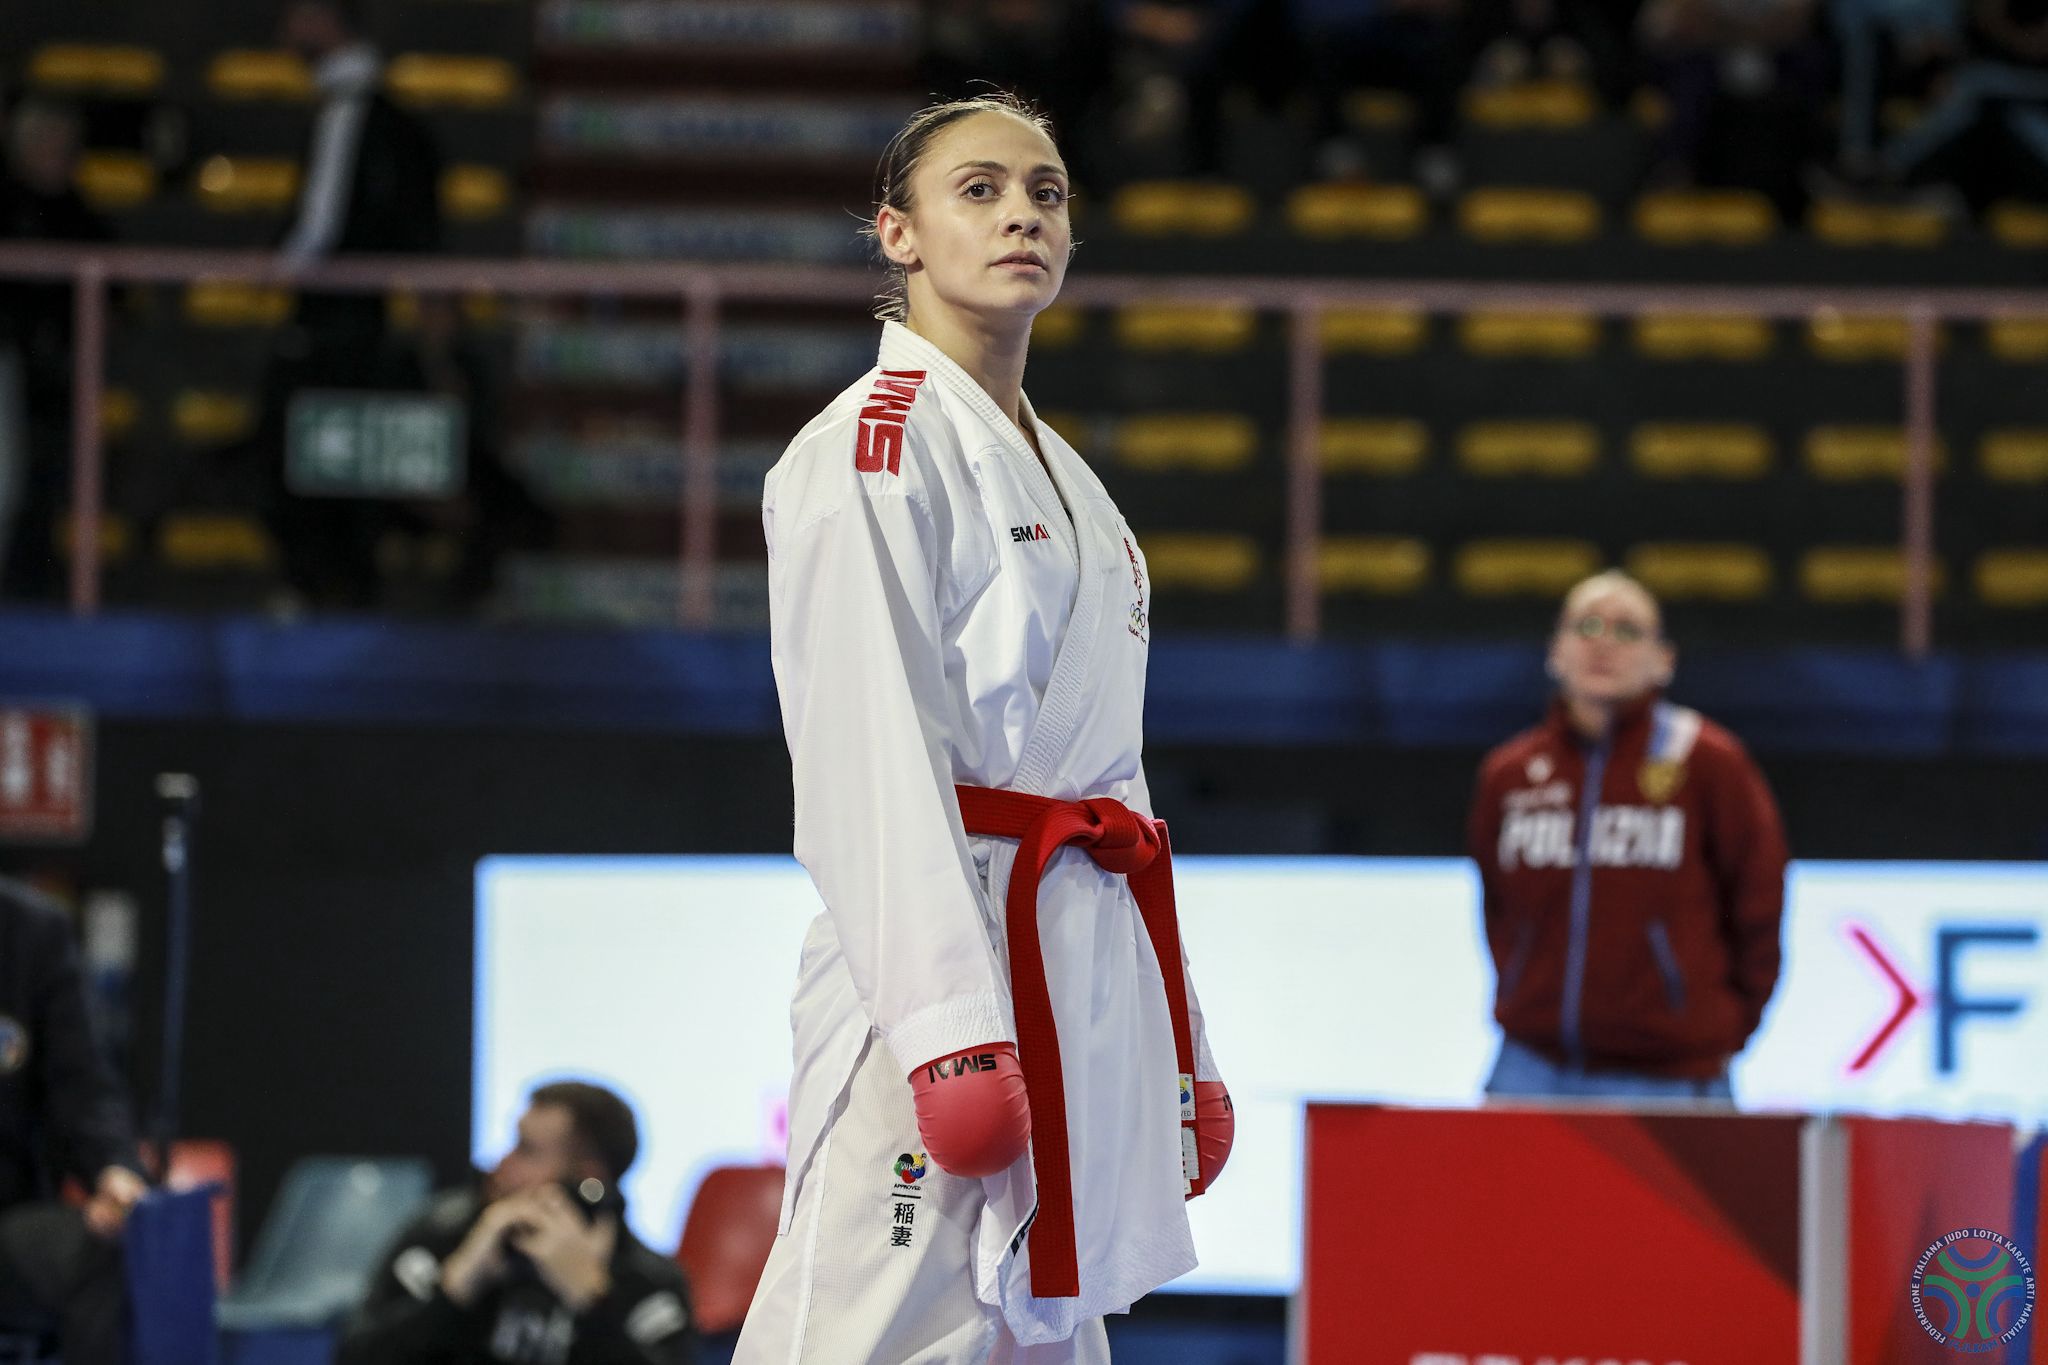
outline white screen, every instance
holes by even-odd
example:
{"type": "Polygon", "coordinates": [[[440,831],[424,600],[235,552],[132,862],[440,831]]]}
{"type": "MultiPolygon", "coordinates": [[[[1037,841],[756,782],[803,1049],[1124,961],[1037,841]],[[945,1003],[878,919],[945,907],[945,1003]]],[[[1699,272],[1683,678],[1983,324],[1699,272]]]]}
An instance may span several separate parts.
{"type": "MultiPolygon", "coordinates": [[[[649,859],[491,857],[479,865],[472,1150],[486,1167],[505,1150],[530,1089],[549,1079],[581,1076],[616,1088],[642,1121],[642,1157],[625,1183],[635,1232],[657,1249],[673,1248],[690,1195],[713,1166],[782,1159],[790,1050],[788,1008],[803,931],[820,906],[806,876],[789,858],[704,856],[649,859]]],[[[1476,1102],[1497,1041],[1490,1014],[1493,973],[1479,933],[1475,876],[1463,859],[1187,858],[1175,858],[1177,899],[1215,1054],[1237,1105],[1237,1138],[1226,1177],[1190,1207],[1202,1266],[1173,1287],[1212,1292],[1290,1292],[1298,1282],[1300,1106],[1309,1098],[1354,1098],[1446,1106],[1476,1102]]],[[[2048,936],[2048,864],[1798,863],[1789,881],[1784,974],[1761,1033],[1734,1069],[1737,1099],[1747,1107],[1979,1116],[2048,1124],[2048,936]],[[1884,975],[1866,942],[1893,965],[1917,1003],[1862,1069],[1849,1068],[1907,996],[1884,975]]]]}

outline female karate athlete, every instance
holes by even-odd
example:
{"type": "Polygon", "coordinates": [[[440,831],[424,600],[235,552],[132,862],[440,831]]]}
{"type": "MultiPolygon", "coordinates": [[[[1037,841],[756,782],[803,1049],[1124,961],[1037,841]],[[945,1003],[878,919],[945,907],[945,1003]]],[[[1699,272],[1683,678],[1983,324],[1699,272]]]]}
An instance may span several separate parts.
{"type": "Polygon", "coordinates": [[[795,779],[795,849],[827,907],[807,934],[796,991],[788,1173],[780,1231],[737,1348],[740,1365],[1107,1361],[1103,1318],[1197,1264],[1183,1204],[1222,1168],[1233,1129],[1174,925],[1169,850],[1152,813],[1140,761],[1151,591],[1137,541],[1088,465],[1034,413],[1020,390],[1033,318],[1059,293],[1071,248],[1068,177],[1042,118],[1006,96],[929,107],[900,130],[879,164],[872,231],[892,273],[878,364],[803,429],[765,481],[773,660],[795,779]]]}

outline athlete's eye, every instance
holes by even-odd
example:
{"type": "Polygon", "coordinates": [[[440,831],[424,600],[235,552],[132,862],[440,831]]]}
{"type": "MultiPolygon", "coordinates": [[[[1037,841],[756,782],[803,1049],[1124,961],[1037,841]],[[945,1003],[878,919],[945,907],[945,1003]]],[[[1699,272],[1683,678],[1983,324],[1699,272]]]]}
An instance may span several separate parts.
{"type": "Polygon", "coordinates": [[[1065,203],[1069,197],[1068,193],[1061,187],[1055,184],[1046,184],[1038,187],[1033,194],[1039,203],[1049,206],[1058,206],[1065,203]]]}
{"type": "Polygon", "coordinates": [[[985,200],[996,195],[996,187],[990,180],[975,180],[963,187],[962,192],[967,198],[978,200],[985,200]]]}

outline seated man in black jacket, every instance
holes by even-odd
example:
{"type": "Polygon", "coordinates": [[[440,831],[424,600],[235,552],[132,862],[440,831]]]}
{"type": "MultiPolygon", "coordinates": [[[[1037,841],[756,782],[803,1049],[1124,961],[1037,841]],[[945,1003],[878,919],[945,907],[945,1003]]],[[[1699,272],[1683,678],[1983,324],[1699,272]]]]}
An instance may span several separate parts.
{"type": "Polygon", "coordinates": [[[65,912],[21,884],[0,879],[0,1321],[11,1327],[55,1327],[67,1365],[117,1365],[126,1359],[125,1293],[119,1241],[128,1212],[145,1194],[127,1106],[92,1037],[78,956],[65,912]],[[91,1193],[82,1210],[57,1202],[58,1184],[68,1174],[91,1193]]]}
{"type": "Polygon", "coordinates": [[[637,1130],[630,1107],[608,1090],[574,1081],[537,1088],[518,1126],[518,1142],[478,1189],[444,1193],[401,1237],[344,1333],[336,1365],[688,1365],[696,1357],[687,1286],[676,1263],[641,1244],[623,1224],[617,1182],[638,1155],[637,1130]]]}

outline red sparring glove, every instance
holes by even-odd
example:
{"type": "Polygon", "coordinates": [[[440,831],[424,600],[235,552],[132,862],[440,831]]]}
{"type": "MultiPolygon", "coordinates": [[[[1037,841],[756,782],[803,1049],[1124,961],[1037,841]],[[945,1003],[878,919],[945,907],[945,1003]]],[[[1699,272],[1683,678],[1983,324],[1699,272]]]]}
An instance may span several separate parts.
{"type": "Polygon", "coordinates": [[[1234,1140],[1234,1109],[1225,1084],[1220,1081],[1195,1081],[1194,1089],[1198,1136],[1197,1161],[1204,1189],[1210,1186],[1225,1166],[1234,1140]]]}
{"type": "Polygon", "coordinates": [[[1027,1091],[1014,1043],[998,1042],[979,1046],[929,1062],[909,1074],[916,1117],[927,1155],[948,1173],[983,1179],[1005,1170],[1025,1153],[1031,1131],[1027,1091]]]}

